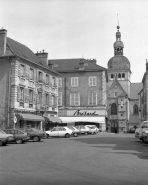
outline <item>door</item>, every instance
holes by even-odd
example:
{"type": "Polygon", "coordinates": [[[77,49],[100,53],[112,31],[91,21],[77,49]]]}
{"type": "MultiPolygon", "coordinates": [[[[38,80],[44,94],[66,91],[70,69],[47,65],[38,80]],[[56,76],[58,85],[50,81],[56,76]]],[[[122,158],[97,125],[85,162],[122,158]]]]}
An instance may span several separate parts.
{"type": "Polygon", "coordinates": [[[118,133],[118,121],[116,120],[112,120],[111,123],[111,132],[114,133],[118,133]]]}
{"type": "Polygon", "coordinates": [[[58,137],[59,136],[59,132],[58,127],[56,127],[52,129],[50,133],[50,136],[53,137],[58,137]]]}
{"type": "Polygon", "coordinates": [[[66,132],[66,129],[62,127],[59,127],[59,137],[61,137],[65,136],[66,132]]]}

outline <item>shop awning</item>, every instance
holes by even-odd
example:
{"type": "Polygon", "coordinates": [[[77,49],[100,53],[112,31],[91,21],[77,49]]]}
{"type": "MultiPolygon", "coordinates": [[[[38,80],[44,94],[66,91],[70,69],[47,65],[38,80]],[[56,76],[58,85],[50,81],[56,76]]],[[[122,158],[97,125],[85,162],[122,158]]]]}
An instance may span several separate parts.
{"type": "Polygon", "coordinates": [[[78,122],[90,122],[101,123],[105,123],[105,117],[60,117],[60,119],[61,119],[63,123],[78,122]]]}
{"type": "Polygon", "coordinates": [[[45,120],[42,116],[31,114],[19,114],[21,120],[35,121],[45,121],[45,120]]]}
{"type": "Polygon", "coordinates": [[[54,122],[61,123],[61,119],[57,117],[53,117],[45,116],[43,117],[49,121],[54,122]]]}

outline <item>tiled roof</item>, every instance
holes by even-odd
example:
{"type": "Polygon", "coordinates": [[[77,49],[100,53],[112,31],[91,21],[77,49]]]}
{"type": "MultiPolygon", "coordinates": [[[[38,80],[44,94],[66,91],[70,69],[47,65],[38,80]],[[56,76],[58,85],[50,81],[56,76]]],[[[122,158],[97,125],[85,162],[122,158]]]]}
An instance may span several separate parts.
{"type": "Polygon", "coordinates": [[[143,86],[143,84],[141,83],[131,83],[130,90],[130,98],[133,99],[138,99],[138,93],[142,90],[143,86]]]}
{"type": "Polygon", "coordinates": [[[23,58],[32,62],[45,68],[53,72],[59,74],[55,71],[50,69],[49,66],[45,65],[43,61],[38,57],[26,46],[8,37],[7,38],[7,44],[12,53],[17,56],[23,58]]]}
{"type": "Polygon", "coordinates": [[[84,68],[83,71],[86,71],[84,70],[89,71],[89,70],[92,71],[90,70],[97,71],[103,71],[107,69],[105,68],[100,66],[94,63],[93,64],[93,60],[88,60],[80,58],[75,58],[77,59],[54,59],[49,61],[54,65],[54,69],[59,72],[76,71],[80,71],[81,69],[79,68],[84,68]],[[81,63],[84,63],[84,67],[81,67],[81,63]]]}

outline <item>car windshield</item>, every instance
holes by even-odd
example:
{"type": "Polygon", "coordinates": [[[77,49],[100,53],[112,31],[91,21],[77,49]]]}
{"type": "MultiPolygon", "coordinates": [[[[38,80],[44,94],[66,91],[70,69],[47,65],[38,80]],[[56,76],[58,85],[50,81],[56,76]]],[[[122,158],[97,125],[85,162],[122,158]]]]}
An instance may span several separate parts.
{"type": "Polygon", "coordinates": [[[7,134],[2,130],[0,130],[1,135],[2,134],[7,134]]]}
{"type": "Polygon", "coordinates": [[[74,128],[70,126],[68,126],[69,129],[74,130],[74,128]]]}
{"type": "Polygon", "coordinates": [[[138,127],[137,125],[137,128],[141,128],[143,126],[144,122],[143,120],[138,127]]]}

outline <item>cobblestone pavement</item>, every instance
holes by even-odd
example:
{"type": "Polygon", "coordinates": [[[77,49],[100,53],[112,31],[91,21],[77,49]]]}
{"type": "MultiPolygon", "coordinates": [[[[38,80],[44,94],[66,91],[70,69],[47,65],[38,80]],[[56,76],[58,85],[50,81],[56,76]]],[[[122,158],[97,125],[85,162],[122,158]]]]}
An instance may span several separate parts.
{"type": "Polygon", "coordinates": [[[4,147],[0,147],[0,185],[77,185],[126,185],[141,185],[148,184],[148,144],[142,142],[134,137],[134,134],[121,134],[99,133],[96,135],[81,136],[76,138],[73,137],[69,138],[56,138],[44,139],[40,142],[34,142],[30,141],[25,144],[9,144],[4,147]]]}

